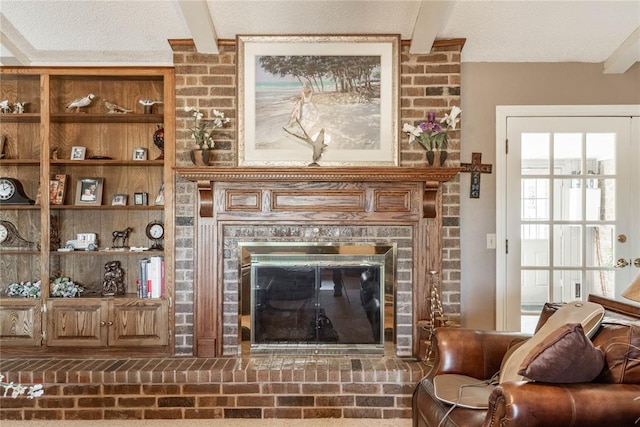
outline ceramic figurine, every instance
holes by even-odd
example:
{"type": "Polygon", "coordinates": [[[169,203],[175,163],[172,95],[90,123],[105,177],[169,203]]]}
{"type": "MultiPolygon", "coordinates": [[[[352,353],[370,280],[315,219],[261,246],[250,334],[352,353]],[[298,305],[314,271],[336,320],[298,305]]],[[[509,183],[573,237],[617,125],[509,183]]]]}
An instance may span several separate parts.
{"type": "Polygon", "coordinates": [[[22,114],[25,112],[25,108],[26,102],[15,102],[14,107],[14,111],[12,111],[16,114],[22,114]]]}
{"type": "Polygon", "coordinates": [[[127,109],[110,102],[108,100],[104,99],[103,99],[105,107],[108,109],[108,113],[117,113],[124,114],[132,112],[134,110],[127,109]]]}
{"type": "Polygon", "coordinates": [[[80,111],[80,108],[89,106],[95,97],[95,95],[91,93],[88,94],[88,95],[84,97],[78,98],[73,101],[66,106],[67,109],[70,110],[75,108],[76,113],[80,111]]]}
{"type": "Polygon", "coordinates": [[[5,114],[10,113],[11,110],[9,106],[8,100],[5,100],[0,102],[0,113],[5,114]]]}
{"type": "Polygon", "coordinates": [[[161,125],[157,125],[157,130],[154,132],[153,137],[153,141],[155,146],[161,150],[161,154],[157,159],[157,160],[164,159],[164,129],[161,125]]]}

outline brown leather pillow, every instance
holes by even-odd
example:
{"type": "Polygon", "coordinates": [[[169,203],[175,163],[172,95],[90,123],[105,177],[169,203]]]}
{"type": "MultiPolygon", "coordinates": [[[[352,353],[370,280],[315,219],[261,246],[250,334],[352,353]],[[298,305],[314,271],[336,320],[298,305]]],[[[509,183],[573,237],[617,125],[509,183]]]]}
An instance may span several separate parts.
{"type": "Polygon", "coordinates": [[[596,348],[586,335],[580,323],[568,323],[558,328],[531,350],[525,358],[517,373],[535,381],[554,383],[577,383],[590,382],[598,376],[604,367],[605,362],[604,353],[600,348],[596,348]]]}

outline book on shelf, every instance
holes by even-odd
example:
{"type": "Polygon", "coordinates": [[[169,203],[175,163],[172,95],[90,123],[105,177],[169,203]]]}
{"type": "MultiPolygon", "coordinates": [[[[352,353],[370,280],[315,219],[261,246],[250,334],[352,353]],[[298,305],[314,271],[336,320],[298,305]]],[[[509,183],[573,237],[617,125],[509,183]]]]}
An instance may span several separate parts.
{"type": "Polygon", "coordinates": [[[164,257],[160,255],[143,258],[140,261],[140,284],[139,297],[144,298],[161,298],[164,294],[164,257]]]}

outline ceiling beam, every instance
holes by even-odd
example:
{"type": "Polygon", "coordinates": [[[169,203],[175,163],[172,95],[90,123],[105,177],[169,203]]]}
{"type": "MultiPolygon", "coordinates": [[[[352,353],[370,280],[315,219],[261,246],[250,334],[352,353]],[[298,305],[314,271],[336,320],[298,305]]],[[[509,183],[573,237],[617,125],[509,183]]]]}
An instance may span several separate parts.
{"type": "Polygon", "coordinates": [[[435,40],[437,35],[447,22],[453,7],[453,1],[434,1],[422,0],[412,35],[410,50],[411,54],[422,53],[429,53],[435,40]]]}
{"type": "Polygon", "coordinates": [[[635,29],[635,30],[609,58],[605,61],[603,73],[606,74],[614,74],[623,73],[633,66],[636,62],[640,61],[640,26],[635,29]]]}
{"type": "Polygon", "coordinates": [[[3,56],[0,63],[4,65],[14,65],[27,66],[31,64],[29,57],[10,40],[4,33],[5,32],[0,32],[0,44],[2,47],[3,55],[5,50],[11,54],[11,57],[7,56],[3,56]]]}
{"type": "Polygon", "coordinates": [[[190,31],[198,52],[216,54],[218,53],[218,39],[208,6],[206,0],[178,0],[181,9],[188,27],[190,31]]]}

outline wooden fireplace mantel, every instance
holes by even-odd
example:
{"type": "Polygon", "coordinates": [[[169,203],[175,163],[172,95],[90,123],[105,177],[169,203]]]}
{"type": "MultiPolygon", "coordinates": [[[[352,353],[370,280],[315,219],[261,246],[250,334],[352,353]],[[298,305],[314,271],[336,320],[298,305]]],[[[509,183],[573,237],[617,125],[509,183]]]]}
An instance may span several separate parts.
{"type": "Polygon", "coordinates": [[[435,218],[437,209],[436,204],[437,194],[441,184],[454,178],[463,169],[459,168],[437,167],[393,167],[308,167],[301,168],[287,167],[229,167],[223,168],[201,167],[194,167],[176,168],[176,172],[184,178],[197,183],[200,196],[200,217],[211,217],[213,213],[213,197],[210,182],[424,182],[425,186],[423,198],[423,218],[435,218]]]}

